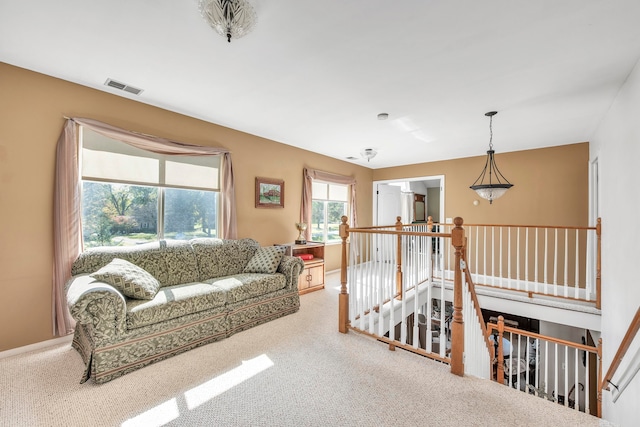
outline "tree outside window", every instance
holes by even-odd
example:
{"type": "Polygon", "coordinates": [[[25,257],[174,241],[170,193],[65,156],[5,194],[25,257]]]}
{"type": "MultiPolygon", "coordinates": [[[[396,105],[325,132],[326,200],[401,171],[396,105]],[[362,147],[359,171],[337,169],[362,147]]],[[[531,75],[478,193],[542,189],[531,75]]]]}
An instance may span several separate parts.
{"type": "Polygon", "coordinates": [[[312,210],[311,239],[312,241],[329,243],[334,242],[340,242],[339,227],[341,223],[341,217],[348,214],[349,205],[348,200],[349,187],[345,185],[333,184],[318,182],[314,181],[312,185],[312,210]]]}
{"type": "Polygon", "coordinates": [[[130,146],[122,142],[83,128],[82,137],[82,207],[83,239],[85,247],[127,245],[133,245],[163,239],[184,240],[199,237],[218,237],[218,200],[220,164],[219,156],[174,156],[155,153],[130,146]]]}
{"type": "Polygon", "coordinates": [[[132,245],[158,240],[159,238],[181,240],[199,237],[217,237],[217,192],[138,186],[132,185],[84,181],[82,202],[83,206],[83,239],[86,247],[132,245]],[[162,213],[164,228],[159,230],[158,212],[162,213]],[[164,199],[164,210],[158,201],[164,199]]]}

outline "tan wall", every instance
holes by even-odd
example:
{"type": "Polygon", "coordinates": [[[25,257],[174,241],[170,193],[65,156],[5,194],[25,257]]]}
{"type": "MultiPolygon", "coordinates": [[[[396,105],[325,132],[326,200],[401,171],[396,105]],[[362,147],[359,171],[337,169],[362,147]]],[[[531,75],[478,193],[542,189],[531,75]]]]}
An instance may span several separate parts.
{"type": "MultiPolygon", "coordinates": [[[[359,220],[361,225],[371,225],[371,189],[372,173],[369,169],[219,126],[92,89],[0,63],[0,245],[0,339],[0,351],[38,342],[51,338],[52,217],[55,146],[64,122],[63,116],[88,117],[124,128],[194,144],[225,147],[231,149],[236,182],[237,212],[239,237],[252,237],[264,245],[293,241],[298,234],[294,224],[299,219],[303,166],[356,177],[357,181],[359,220]],[[285,209],[255,209],[254,180],[256,176],[285,180],[285,209]]],[[[331,246],[326,249],[327,270],[338,269],[340,260],[339,246],[331,246]]]]}
{"type": "MultiPolygon", "coordinates": [[[[478,198],[469,188],[484,165],[484,157],[479,157],[372,170],[174,113],[120,97],[0,63],[0,257],[0,351],[49,339],[51,334],[52,217],[55,146],[66,116],[88,117],[129,129],[195,144],[227,147],[231,150],[237,179],[236,192],[238,207],[239,237],[253,237],[263,245],[291,241],[298,235],[294,225],[299,217],[303,166],[357,177],[359,226],[371,225],[372,206],[371,181],[445,174],[445,213],[447,217],[461,216],[468,222],[587,225],[587,178],[588,144],[584,143],[516,153],[497,153],[498,166],[515,187],[491,206],[483,199],[477,207],[471,203],[478,198]],[[255,209],[254,204],[254,180],[256,176],[285,179],[285,209],[255,209]]],[[[340,245],[326,247],[327,271],[339,269],[340,245]]]]}
{"type": "Polygon", "coordinates": [[[501,198],[490,204],[468,187],[475,181],[485,164],[486,156],[466,158],[374,170],[373,177],[374,181],[438,175],[445,175],[445,217],[462,217],[466,223],[514,224],[529,225],[565,225],[588,226],[588,171],[589,149],[588,142],[547,148],[507,153],[497,152],[495,159],[498,167],[503,174],[514,186],[501,198]],[[474,199],[479,201],[478,207],[473,204],[474,199]]]}

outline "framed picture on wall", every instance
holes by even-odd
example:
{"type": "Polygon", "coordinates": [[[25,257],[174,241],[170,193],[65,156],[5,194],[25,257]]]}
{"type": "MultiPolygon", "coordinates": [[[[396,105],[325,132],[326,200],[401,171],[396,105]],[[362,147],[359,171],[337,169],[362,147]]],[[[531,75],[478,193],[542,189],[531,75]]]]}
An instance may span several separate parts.
{"type": "Polygon", "coordinates": [[[255,180],[255,208],[284,208],[284,181],[275,179],[256,177],[255,180]]]}

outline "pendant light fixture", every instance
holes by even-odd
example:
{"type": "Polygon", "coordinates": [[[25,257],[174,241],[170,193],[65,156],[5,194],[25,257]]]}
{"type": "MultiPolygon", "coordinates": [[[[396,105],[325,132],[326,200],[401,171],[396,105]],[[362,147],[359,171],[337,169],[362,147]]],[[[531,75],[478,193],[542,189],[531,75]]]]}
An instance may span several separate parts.
{"type": "Polygon", "coordinates": [[[366,158],[368,163],[372,159],[377,155],[377,151],[371,148],[367,148],[360,152],[362,157],[366,158]]]}
{"type": "Polygon", "coordinates": [[[470,188],[474,190],[481,197],[488,200],[492,205],[492,201],[500,197],[505,194],[507,190],[513,186],[502,174],[499,170],[495,162],[494,156],[495,152],[493,149],[492,138],[493,138],[492,123],[493,116],[497,114],[496,110],[484,114],[490,118],[490,139],[489,148],[485,165],[483,170],[478,178],[470,188]],[[484,181],[488,174],[488,181],[484,181]]]}
{"type": "Polygon", "coordinates": [[[199,9],[202,16],[217,33],[227,38],[230,43],[232,38],[237,39],[249,33],[253,28],[257,20],[256,14],[253,8],[249,2],[245,0],[199,0],[199,9]]]}

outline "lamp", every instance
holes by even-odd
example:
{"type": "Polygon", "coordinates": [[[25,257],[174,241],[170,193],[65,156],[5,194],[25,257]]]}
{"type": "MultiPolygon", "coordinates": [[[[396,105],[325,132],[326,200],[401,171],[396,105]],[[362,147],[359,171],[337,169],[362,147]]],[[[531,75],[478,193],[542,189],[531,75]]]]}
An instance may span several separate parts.
{"type": "Polygon", "coordinates": [[[217,33],[227,37],[228,43],[232,38],[239,38],[245,35],[251,31],[256,22],[257,17],[253,8],[246,0],[199,0],[199,9],[202,16],[217,33]]]}
{"type": "Polygon", "coordinates": [[[500,172],[495,162],[494,156],[495,152],[493,149],[492,139],[493,135],[492,126],[492,117],[498,113],[495,111],[485,113],[490,119],[490,138],[489,149],[487,152],[487,159],[483,170],[478,178],[470,188],[474,190],[481,197],[488,200],[492,205],[492,201],[500,197],[505,194],[507,190],[513,186],[500,172]],[[488,171],[488,183],[484,183],[488,171]]]}
{"type": "Polygon", "coordinates": [[[367,159],[367,163],[377,155],[377,151],[373,150],[375,149],[368,148],[366,149],[364,149],[361,153],[362,156],[367,159]]]}

